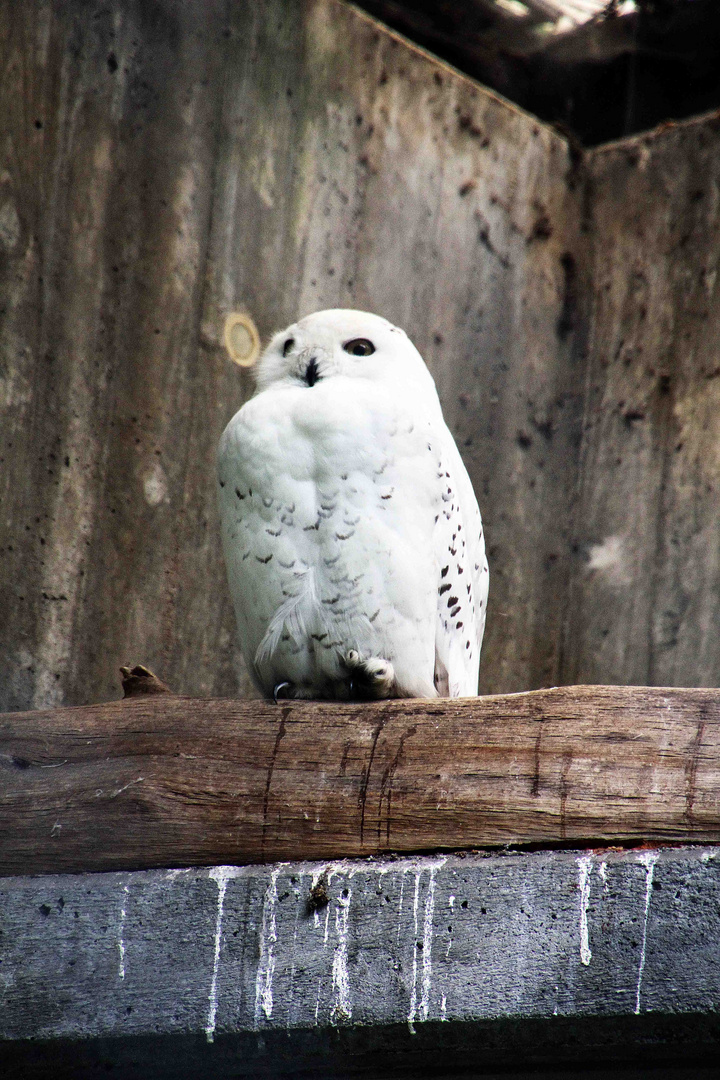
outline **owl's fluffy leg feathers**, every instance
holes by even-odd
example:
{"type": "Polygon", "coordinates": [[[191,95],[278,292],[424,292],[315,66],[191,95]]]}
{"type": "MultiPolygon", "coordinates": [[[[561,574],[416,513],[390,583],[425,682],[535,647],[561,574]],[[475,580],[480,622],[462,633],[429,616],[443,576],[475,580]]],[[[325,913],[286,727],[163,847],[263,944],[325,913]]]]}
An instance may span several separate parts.
{"type": "Polygon", "coordinates": [[[348,671],[352,683],[358,696],[375,700],[383,699],[393,696],[395,681],[395,672],[392,663],[385,659],[378,657],[363,658],[356,650],[349,650],[341,660],[348,671]]]}

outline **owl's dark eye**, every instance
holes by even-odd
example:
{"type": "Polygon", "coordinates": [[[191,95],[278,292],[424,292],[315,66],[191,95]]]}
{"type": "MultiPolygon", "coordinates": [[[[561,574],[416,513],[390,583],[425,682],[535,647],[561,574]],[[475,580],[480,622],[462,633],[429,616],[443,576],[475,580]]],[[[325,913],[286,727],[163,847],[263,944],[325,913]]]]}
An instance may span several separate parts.
{"type": "Polygon", "coordinates": [[[368,356],[375,352],[375,346],[367,339],[358,338],[360,339],[354,339],[344,344],[343,349],[351,355],[360,356],[368,356]]]}
{"type": "Polygon", "coordinates": [[[294,346],[295,342],[294,338],[289,338],[284,342],[282,353],[283,357],[286,357],[294,346]]]}

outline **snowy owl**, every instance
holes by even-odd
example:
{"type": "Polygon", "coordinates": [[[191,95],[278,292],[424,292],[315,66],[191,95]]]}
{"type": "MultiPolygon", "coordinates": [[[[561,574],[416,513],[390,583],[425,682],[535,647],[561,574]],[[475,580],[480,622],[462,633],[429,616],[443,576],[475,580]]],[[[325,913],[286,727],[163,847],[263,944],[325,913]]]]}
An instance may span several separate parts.
{"type": "Polygon", "coordinates": [[[219,501],[224,552],[242,651],[256,685],[266,696],[339,700],[476,695],[489,580],[480,513],[468,474],[443,418],[434,382],[420,355],[403,330],[374,314],[341,309],[316,312],[274,336],[258,363],[256,393],[232,418],[220,441],[218,456],[219,501]]]}

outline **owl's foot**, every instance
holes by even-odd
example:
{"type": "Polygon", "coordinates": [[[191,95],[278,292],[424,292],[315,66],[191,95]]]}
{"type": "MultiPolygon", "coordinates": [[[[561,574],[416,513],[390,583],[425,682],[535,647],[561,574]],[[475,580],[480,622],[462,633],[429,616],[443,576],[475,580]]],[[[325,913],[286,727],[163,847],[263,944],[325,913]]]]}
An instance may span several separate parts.
{"type": "Polygon", "coordinates": [[[363,658],[356,650],[349,650],[341,660],[350,675],[351,697],[375,700],[384,699],[392,696],[395,680],[395,674],[393,664],[385,659],[378,657],[363,658]]]}

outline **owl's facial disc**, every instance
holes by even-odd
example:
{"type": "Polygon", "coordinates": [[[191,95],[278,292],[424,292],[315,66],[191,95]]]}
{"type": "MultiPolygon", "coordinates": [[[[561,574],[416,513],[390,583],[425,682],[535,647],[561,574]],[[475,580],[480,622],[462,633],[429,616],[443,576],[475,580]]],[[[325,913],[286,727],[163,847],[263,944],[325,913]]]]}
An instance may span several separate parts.
{"type": "Polygon", "coordinates": [[[307,316],[275,335],[259,362],[256,374],[257,393],[261,393],[267,389],[293,386],[300,389],[313,388],[321,382],[326,390],[336,377],[358,379],[395,388],[415,387],[428,388],[431,395],[435,392],[432,380],[419,354],[402,330],[393,326],[385,319],[367,312],[345,309],[332,309],[307,316]]]}

